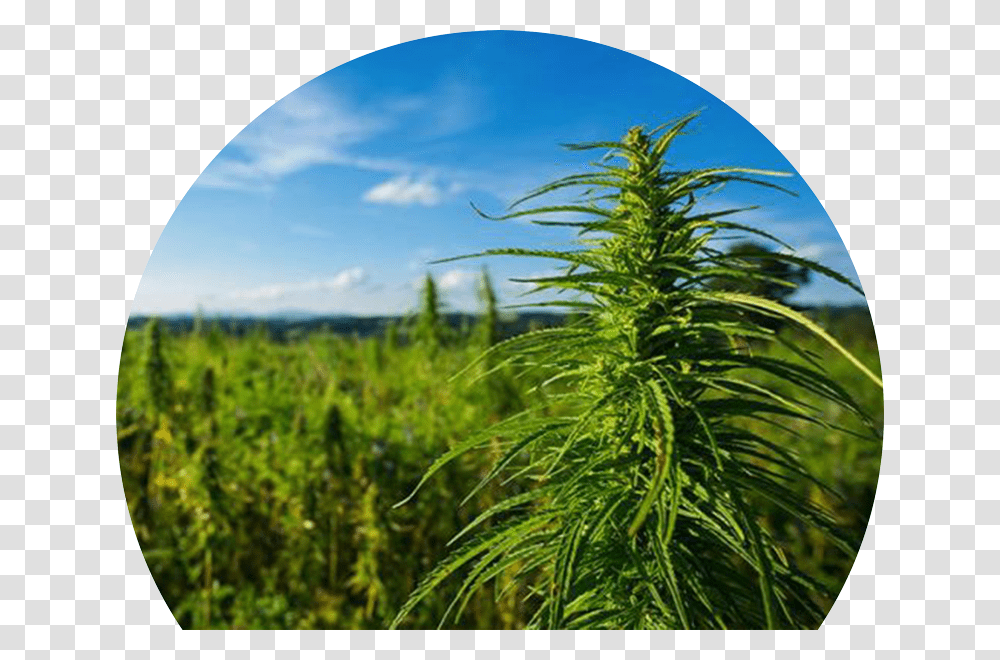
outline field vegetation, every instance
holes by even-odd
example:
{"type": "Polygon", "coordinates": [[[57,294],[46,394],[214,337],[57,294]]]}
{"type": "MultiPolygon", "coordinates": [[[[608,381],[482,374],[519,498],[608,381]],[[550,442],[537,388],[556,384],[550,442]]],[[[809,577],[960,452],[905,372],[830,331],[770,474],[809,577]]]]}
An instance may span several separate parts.
{"type": "Polygon", "coordinates": [[[656,131],[633,130],[620,142],[591,144],[624,161],[549,185],[528,197],[580,184],[596,192],[579,203],[517,211],[506,217],[572,212],[592,219],[566,221],[581,230],[580,250],[497,249],[486,255],[543,256],[568,262],[562,275],[533,280],[537,288],[578,291],[571,315],[558,325],[503,337],[491,284],[483,272],[483,314],[461,330],[445,324],[434,280],[428,275],[417,314],[366,338],[316,331],[276,341],[264,327],[236,336],[216,322],[175,333],[155,319],[125,334],[118,388],[118,443],[125,493],[138,539],[160,592],[183,628],[727,628],[814,628],[820,624],[848,575],[870,515],[879,468],[883,406],[877,348],[868,312],[796,311],[777,302],[803,278],[802,268],[839,278],[822,267],[788,255],[712,248],[713,233],[741,228],[724,215],[694,213],[701,190],[729,181],[764,183],[770,173],[723,170],[672,173],[663,168],[663,155],[691,117],[656,131]]]}
{"type": "MultiPolygon", "coordinates": [[[[402,328],[393,336],[360,339],[320,332],[287,343],[270,340],[262,330],[235,338],[218,326],[175,335],[152,323],[126,334],[119,384],[118,415],[119,452],[128,505],[140,544],[159,590],[183,628],[387,628],[422,574],[446,556],[451,538],[492,503],[525,490],[512,483],[497,485],[457,506],[486,473],[499,448],[469,457],[432,478],[405,507],[392,506],[410,494],[429,464],[483,425],[525,408],[532,382],[497,373],[472,387],[447,381],[479,354],[481,338],[472,334],[439,348],[432,359],[425,347],[408,342],[402,328]],[[159,332],[159,356],[148,348],[159,332]],[[160,368],[163,388],[152,385],[160,368]]],[[[829,507],[843,531],[859,541],[865,530],[875,491],[881,455],[881,442],[802,423],[774,438],[841,497],[833,496],[803,478],[793,481],[798,495],[829,507]]],[[[800,567],[837,594],[855,557],[767,501],[754,503],[756,513],[800,567]]],[[[450,627],[521,628],[531,619],[530,583],[522,579],[496,604],[491,593],[480,595],[450,627]]],[[[831,377],[851,383],[864,409],[881,421],[882,393],[873,383],[857,377],[852,365],[794,328],[781,330],[788,339],[824,357],[831,377]]],[[[823,326],[875,370],[879,364],[875,337],[865,308],[847,313],[833,309],[823,326]]],[[[446,583],[403,622],[405,628],[437,627],[455,590],[446,583]]],[[[833,406],[823,412],[831,424],[862,432],[852,416],[833,406]]],[[[775,433],[761,421],[744,420],[747,428],[775,433]]],[[[766,353],[789,358],[787,349],[759,347],[766,353]]],[[[826,612],[833,600],[817,593],[817,604],[826,612]]]]}

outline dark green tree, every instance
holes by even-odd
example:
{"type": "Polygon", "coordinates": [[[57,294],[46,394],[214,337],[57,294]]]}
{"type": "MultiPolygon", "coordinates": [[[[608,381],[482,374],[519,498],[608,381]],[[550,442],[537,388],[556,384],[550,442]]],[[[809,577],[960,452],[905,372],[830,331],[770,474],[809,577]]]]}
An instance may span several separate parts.
{"type": "Polygon", "coordinates": [[[740,270],[749,277],[726,276],[715,278],[713,285],[719,289],[752,295],[780,302],[784,302],[802,286],[808,283],[811,273],[809,268],[790,262],[786,255],[778,253],[753,241],[743,241],[732,246],[725,255],[729,265],[740,270]]]}

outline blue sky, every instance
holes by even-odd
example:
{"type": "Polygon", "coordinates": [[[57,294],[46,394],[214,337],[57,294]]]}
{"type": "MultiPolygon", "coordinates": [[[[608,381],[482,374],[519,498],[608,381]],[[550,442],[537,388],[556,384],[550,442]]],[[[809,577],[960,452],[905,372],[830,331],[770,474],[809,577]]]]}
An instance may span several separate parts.
{"type": "MultiPolygon", "coordinates": [[[[569,152],[560,143],[619,139],[632,124],[652,127],[700,108],[703,114],[668,154],[672,167],[734,165],[794,172],[787,160],[741,116],[706,91],[662,67],[622,51],[583,40],[540,33],[499,31],[452,34],[409,42],[363,56],[314,79],[272,106],[227,145],[182,200],[160,237],[139,286],[132,311],[136,315],[193,312],[199,305],[209,314],[240,312],[266,314],[287,310],[364,315],[407,312],[417,305],[419,283],[428,271],[434,275],[450,310],[477,310],[475,282],[482,265],[487,264],[502,301],[524,303],[523,288],[508,279],[547,273],[559,262],[518,259],[475,260],[427,265],[432,260],[498,247],[566,246],[574,237],[571,232],[516,222],[495,223],[476,216],[469,203],[497,215],[524,193],[559,176],[586,170],[601,152],[569,152]]],[[[776,181],[800,194],[797,198],[751,186],[732,186],[704,202],[713,206],[764,205],[740,219],[782,237],[801,253],[858,279],[838,232],[798,174],[776,181]]],[[[816,274],[795,298],[803,302],[859,303],[861,296],[816,274]]]]}

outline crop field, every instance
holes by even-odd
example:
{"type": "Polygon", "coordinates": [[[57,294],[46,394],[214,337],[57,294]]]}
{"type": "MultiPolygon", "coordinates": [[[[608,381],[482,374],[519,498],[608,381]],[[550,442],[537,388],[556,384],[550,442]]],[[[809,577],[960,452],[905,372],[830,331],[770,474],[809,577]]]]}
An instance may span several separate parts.
{"type": "MultiPolygon", "coordinates": [[[[467,457],[434,480],[409,507],[391,508],[412,490],[433,460],[483,424],[522,407],[523,388],[500,375],[474,387],[449,387],[447,379],[473,357],[478,340],[432,347],[428,342],[395,347],[391,339],[354,339],[318,332],[291,344],[273,342],[261,331],[237,339],[216,328],[173,337],[152,322],[141,332],[127,332],[119,381],[118,430],[122,474],[133,523],[153,577],[176,618],[186,628],[386,628],[422,573],[446,554],[448,540],[480,511],[497,500],[501,488],[488,488],[462,508],[457,505],[487,469],[489,455],[467,457]]],[[[462,622],[467,627],[520,627],[526,622],[518,604],[527,584],[496,604],[491,595],[483,596],[462,622]]],[[[411,620],[414,627],[435,627],[447,604],[444,594],[411,620]]]]}
{"type": "MultiPolygon", "coordinates": [[[[431,479],[407,505],[395,508],[436,458],[482,426],[525,407],[531,383],[500,372],[474,385],[447,382],[484,347],[481,334],[457,338],[433,350],[428,344],[393,345],[384,338],[357,339],[318,332],[292,343],[273,342],[262,332],[234,338],[218,327],[180,335],[160,334],[158,356],[149,350],[154,328],[127,332],[119,382],[118,415],[119,452],[126,496],[138,538],[159,590],[182,627],[234,629],[387,628],[422,575],[448,554],[448,541],[487,507],[522,490],[517,484],[493,485],[459,507],[466,494],[486,475],[499,449],[468,456],[431,479]],[[154,393],[150,378],[163,387],[154,393]]],[[[845,497],[838,501],[801,478],[794,485],[800,494],[830,507],[840,525],[861,541],[874,497],[881,454],[881,443],[803,425],[799,439],[783,432],[776,441],[798,453],[808,470],[845,497]]],[[[838,593],[855,558],[764,499],[754,509],[794,561],[838,593]]],[[[531,581],[499,578],[504,596],[497,602],[491,590],[477,595],[455,628],[524,628],[532,616],[531,581]]],[[[830,330],[874,369],[879,364],[871,322],[845,316],[830,330]]],[[[410,615],[404,627],[436,628],[458,586],[447,585],[410,615]]],[[[863,406],[880,421],[883,403],[880,389],[854,375],[847,361],[831,355],[826,368],[856,381],[863,406]]],[[[852,416],[832,407],[827,413],[829,422],[862,432],[852,416]]],[[[763,424],[747,419],[748,429],[763,424]]],[[[819,600],[825,611],[833,602],[819,600]]]]}
{"type": "Polygon", "coordinates": [[[718,230],[763,233],[728,220],[731,211],[695,214],[696,194],[730,181],[764,185],[779,173],[731,168],[678,172],[664,170],[664,153],[694,115],[649,132],[635,127],[619,142],[572,146],[608,150],[626,163],[552,182],[524,199],[579,185],[603,194],[577,203],[513,211],[500,219],[573,213],[582,250],[496,249],[466,257],[522,256],[566,261],[562,274],[532,278],[537,291],[552,289],[577,293],[561,323],[501,337],[496,298],[484,271],[481,317],[459,330],[444,322],[435,282],[428,274],[419,313],[366,338],[318,331],[272,340],[264,326],[236,337],[216,323],[173,333],[156,319],[125,334],[118,388],[118,444],[126,498],[140,545],[160,592],[183,628],[693,628],[818,628],[847,578],[866,529],[878,478],[884,406],[877,346],[867,309],[798,311],[780,302],[805,267],[861,291],[841,274],[789,253],[762,253],[746,246],[720,253],[709,241],[718,230]]]}

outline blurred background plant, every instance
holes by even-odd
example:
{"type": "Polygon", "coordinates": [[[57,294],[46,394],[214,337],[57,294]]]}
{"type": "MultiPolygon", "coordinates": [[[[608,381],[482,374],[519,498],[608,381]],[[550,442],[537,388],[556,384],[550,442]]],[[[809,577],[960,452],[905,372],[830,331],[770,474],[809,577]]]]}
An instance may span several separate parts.
{"type": "MultiPolygon", "coordinates": [[[[234,629],[387,628],[418,580],[449,552],[448,542],[467,523],[501,499],[521,492],[514,483],[490,486],[461,507],[457,504],[486,474],[499,449],[467,457],[430,481],[409,505],[394,510],[391,505],[408,495],[432,461],[486,423],[523,409],[532,381],[518,380],[502,368],[473,387],[446,382],[501,334],[480,324],[434,358],[397,323],[380,337],[355,338],[318,331],[282,342],[261,332],[237,336],[215,321],[199,332],[169,331],[163,323],[126,332],[119,378],[117,413],[119,453],[126,498],[140,544],[156,585],[182,627],[234,629]]],[[[800,440],[787,435],[776,440],[797,453],[809,470],[846,497],[830,503],[839,522],[860,538],[866,528],[878,475],[881,446],[844,433],[802,428],[800,440]]],[[[793,521],[769,502],[754,502],[758,514],[798,563],[837,592],[849,573],[854,558],[793,521]]],[[[498,592],[477,595],[454,627],[524,629],[533,614],[530,580],[513,580],[513,569],[501,577],[498,592]]],[[[867,309],[815,311],[814,317],[871,368],[878,369],[877,345],[867,309]]],[[[407,617],[403,628],[437,627],[456,589],[446,585],[407,617]]],[[[793,329],[783,329],[788,339],[826,356],[826,369],[851,379],[854,367],[793,329]]],[[[880,390],[864,378],[854,379],[855,392],[866,411],[881,421],[883,400],[880,390]]],[[[827,410],[832,424],[850,428],[852,422],[842,410],[827,410]]],[[[802,498],[825,498],[806,481],[795,486],[802,498]]]]}

